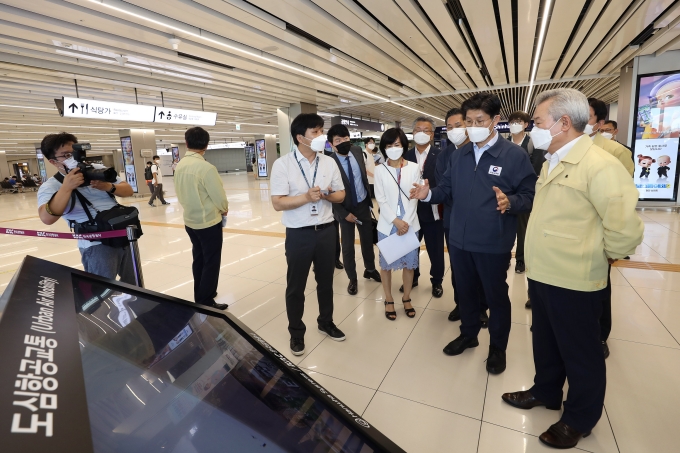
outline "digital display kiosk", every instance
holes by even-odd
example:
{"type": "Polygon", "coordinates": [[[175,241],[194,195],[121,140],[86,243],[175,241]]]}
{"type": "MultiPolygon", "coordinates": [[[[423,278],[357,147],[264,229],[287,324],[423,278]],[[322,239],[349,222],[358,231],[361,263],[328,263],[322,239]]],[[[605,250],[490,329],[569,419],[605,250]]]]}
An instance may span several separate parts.
{"type": "Polygon", "coordinates": [[[636,123],[632,131],[633,135],[632,140],[633,158],[635,165],[634,181],[640,193],[639,197],[640,201],[664,201],[673,202],[677,201],[678,179],[678,155],[680,139],[680,71],[664,73],[638,75],[635,107],[636,123]]]}
{"type": "Polygon", "coordinates": [[[138,188],[135,169],[134,160],[134,155],[131,141],[131,137],[120,137],[121,145],[121,149],[123,157],[126,178],[126,182],[132,187],[134,193],[138,193],[138,188]]]}
{"type": "Polygon", "coordinates": [[[4,361],[0,376],[0,427],[4,451],[104,453],[195,452],[335,452],[362,453],[403,451],[362,418],[231,315],[29,256],[24,261],[0,299],[0,353],[4,361]]]}

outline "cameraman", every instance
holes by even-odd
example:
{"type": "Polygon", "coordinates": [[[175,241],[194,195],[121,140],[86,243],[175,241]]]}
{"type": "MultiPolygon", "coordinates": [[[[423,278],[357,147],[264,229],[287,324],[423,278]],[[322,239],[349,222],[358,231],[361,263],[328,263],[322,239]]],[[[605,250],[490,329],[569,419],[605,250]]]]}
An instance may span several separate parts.
{"type": "MultiPolygon", "coordinates": [[[[46,135],[41,143],[41,149],[44,156],[64,177],[62,185],[53,175],[40,186],[38,194],[39,217],[45,225],[52,225],[62,216],[70,226],[72,221],[78,223],[85,222],[89,220],[80,201],[72,193],[77,189],[97,210],[102,211],[113,208],[116,204],[113,194],[123,197],[134,195],[132,187],[118,178],[115,184],[93,180],[88,187],[80,187],[84,182],[84,177],[72,156],[72,145],[79,142],[73,134],[63,133],[46,135]]],[[[79,239],[78,244],[83,265],[86,272],[113,279],[120,275],[120,280],[126,283],[135,284],[130,248],[115,248],[104,245],[100,242],[79,239]]],[[[96,213],[91,209],[91,213],[94,217],[96,213]]]]}

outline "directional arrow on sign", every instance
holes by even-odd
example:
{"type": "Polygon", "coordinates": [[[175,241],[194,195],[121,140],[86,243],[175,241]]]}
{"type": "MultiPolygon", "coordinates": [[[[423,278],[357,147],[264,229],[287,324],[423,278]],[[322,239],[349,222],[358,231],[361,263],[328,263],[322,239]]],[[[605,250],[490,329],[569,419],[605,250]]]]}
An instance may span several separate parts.
{"type": "Polygon", "coordinates": [[[163,119],[164,115],[165,116],[164,112],[161,111],[158,115],[160,118],[161,119],[163,119]]]}
{"type": "Polygon", "coordinates": [[[77,109],[78,108],[76,104],[74,103],[73,103],[67,108],[71,109],[72,113],[76,113],[75,112],[77,109]]]}

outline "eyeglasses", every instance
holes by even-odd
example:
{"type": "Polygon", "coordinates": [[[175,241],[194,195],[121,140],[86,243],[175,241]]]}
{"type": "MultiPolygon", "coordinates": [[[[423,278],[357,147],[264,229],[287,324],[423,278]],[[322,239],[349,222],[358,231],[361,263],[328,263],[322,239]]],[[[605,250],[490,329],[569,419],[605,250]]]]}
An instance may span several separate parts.
{"type": "Polygon", "coordinates": [[[421,129],[417,128],[412,131],[415,133],[422,132],[427,134],[431,134],[433,131],[430,129],[421,129]]]}
{"type": "Polygon", "coordinates": [[[493,121],[493,117],[488,119],[479,121],[475,120],[471,121],[467,119],[466,118],[466,123],[467,127],[489,127],[487,126],[489,125],[484,123],[490,122],[489,123],[493,121]]]}
{"type": "Polygon", "coordinates": [[[600,129],[600,132],[614,133],[614,129],[607,129],[604,128],[600,129]]]}
{"type": "Polygon", "coordinates": [[[55,159],[62,158],[64,158],[66,160],[70,159],[72,157],[72,153],[64,153],[63,155],[59,156],[55,156],[55,159]]]}

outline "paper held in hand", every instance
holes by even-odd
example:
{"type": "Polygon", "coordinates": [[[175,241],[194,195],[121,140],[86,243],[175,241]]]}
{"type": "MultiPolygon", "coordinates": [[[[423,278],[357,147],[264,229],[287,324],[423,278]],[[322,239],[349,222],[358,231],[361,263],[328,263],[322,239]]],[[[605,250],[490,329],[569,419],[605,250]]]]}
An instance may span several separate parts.
{"type": "Polygon", "coordinates": [[[382,240],[377,243],[379,249],[388,264],[392,263],[415,249],[420,247],[420,242],[415,231],[410,226],[408,231],[405,235],[400,236],[395,233],[382,240]]]}

